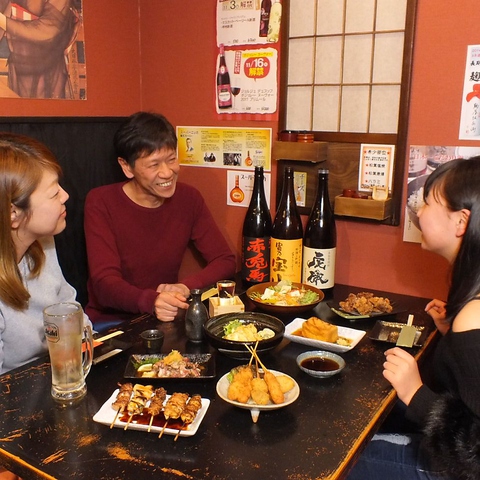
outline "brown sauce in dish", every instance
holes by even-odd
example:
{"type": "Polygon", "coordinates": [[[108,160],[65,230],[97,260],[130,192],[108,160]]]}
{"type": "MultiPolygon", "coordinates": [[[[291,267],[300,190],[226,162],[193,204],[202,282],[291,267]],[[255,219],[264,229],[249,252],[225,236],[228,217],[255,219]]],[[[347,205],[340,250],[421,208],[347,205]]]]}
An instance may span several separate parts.
{"type": "MultiPolygon", "coordinates": [[[[178,430],[187,430],[189,425],[185,425],[181,419],[169,419],[167,422],[162,412],[157,415],[153,418],[152,426],[154,426],[162,428],[166,425],[167,428],[178,430]]],[[[148,407],[144,413],[137,415],[133,415],[131,422],[138,424],[145,425],[149,425],[150,423],[151,417],[148,413],[148,407]]],[[[120,421],[127,423],[130,417],[126,410],[120,419],[120,421]]]]}
{"type": "Polygon", "coordinates": [[[315,371],[325,372],[337,370],[339,368],[339,364],[335,361],[329,358],[315,357],[312,357],[305,359],[301,362],[301,366],[307,369],[315,371]]]}

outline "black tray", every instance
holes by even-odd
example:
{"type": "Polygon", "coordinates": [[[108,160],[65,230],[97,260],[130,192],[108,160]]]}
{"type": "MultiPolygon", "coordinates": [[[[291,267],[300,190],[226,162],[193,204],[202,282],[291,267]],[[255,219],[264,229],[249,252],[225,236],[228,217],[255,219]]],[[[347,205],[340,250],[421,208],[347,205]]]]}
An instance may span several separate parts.
{"type": "Polygon", "coordinates": [[[388,313],[383,312],[377,313],[372,313],[367,315],[363,315],[356,313],[352,313],[344,311],[340,308],[339,302],[331,302],[327,304],[333,312],[340,316],[344,318],[352,321],[364,319],[368,319],[378,317],[383,317],[395,315],[406,310],[394,302],[391,302],[392,307],[392,311],[388,313]]]}
{"type": "Polygon", "coordinates": [[[134,354],[130,356],[124,373],[124,377],[129,379],[154,381],[157,380],[194,380],[215,378],[216,374],[214,354],[190,354],[186,353],[181,355],[198,364],[201,372],[199,377],[184,377],[174,376],[152,377],[144,376],[137,371],[136,365],[141,364],[157,362],[165,358],[168,354],[134,354]]]}
{"type": "MultiPolygon", "coordinates": [[[[375,325],[369,333],[369,338],[376,341],[381,341],[396,344],[400,331],[407,324],[403,323],[400,323],[384,321],[377,321],[375,325]]],[[[428,335],[427,329],[423,326],[413,325],[417,331],[414,340],[413,346],[419,347],[423,345],[428,335]]]]}

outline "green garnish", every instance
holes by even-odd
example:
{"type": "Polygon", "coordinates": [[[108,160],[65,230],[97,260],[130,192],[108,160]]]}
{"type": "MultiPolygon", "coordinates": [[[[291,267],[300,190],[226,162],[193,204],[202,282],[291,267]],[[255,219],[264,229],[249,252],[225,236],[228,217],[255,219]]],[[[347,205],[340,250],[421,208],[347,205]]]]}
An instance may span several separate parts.
{"type": "Polygon", "coordinates": [[[224,326],[224,334],[225,336],[230,334],[234,332],[239,326],[243,325],[243,324],[240,320],[236,319],[229,322],[225,325],[224,326]]]}

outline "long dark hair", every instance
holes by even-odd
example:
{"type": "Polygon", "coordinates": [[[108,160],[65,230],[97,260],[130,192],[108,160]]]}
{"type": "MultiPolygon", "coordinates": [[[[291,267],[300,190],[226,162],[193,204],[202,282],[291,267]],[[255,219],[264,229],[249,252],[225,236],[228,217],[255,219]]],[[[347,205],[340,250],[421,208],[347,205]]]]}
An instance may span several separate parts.
{"type": "Polygon", "coordinates": [[[452,266],[451,275],[451,283],[446,306],[446,319],[451,323],[460,310],[471,300],[480,296],[480,155],[469,159],[456,159],[448,162],[439,167],[428,177],[424,187],[424,200],[431,191],[434,196],[441,195],[445,200],[450,211],[470,210],[470,214],[465,232],[457,255],[452,266]]]}

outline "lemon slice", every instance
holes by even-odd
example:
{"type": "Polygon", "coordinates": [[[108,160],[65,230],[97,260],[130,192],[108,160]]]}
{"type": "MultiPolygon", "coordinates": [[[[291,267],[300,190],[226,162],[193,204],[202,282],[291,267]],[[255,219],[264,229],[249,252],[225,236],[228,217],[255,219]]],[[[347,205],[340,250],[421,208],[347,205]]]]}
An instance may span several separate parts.
{"type": "Polygon", "coordinates": [[[144,364],[140,366],[139,367],[137,371],[140,372],[148,372],[152,370],[153,366],[153,364],[149,363],[148,364],[144,364]]]}

